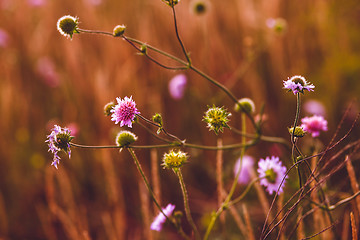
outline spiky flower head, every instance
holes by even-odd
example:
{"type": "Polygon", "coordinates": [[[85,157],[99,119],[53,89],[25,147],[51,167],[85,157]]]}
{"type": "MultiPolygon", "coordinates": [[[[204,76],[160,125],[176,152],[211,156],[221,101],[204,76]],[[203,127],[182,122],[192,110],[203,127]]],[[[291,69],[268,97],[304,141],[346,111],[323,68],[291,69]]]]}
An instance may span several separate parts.
{"type": "Polygon", "coordinates": [[[271,194],[274,192],[278,192],[279,195],[283,190],[284,184],[283,180],[287,178],[286,172],[287,170],[285,166],[283,166],[278,157],[272,156],[271,158],[269,157],[264,158],[266,159],[261,159],[258,163],[258,171],[257,169],[260,179],[261,177],[260,184],[264,186],[265,186],[267,191],[271,194]]]}
{"type": "Polygon", "coordinates": [[[296,126],[295,128],[295,132],[293,127],[289,128],[288,129],[290,135],[294,134],[294,137],[298,137],[299,138],[304,137],[307,132],[303,129],[304,128],[300,126],[296,126]]]}
{"type": "Polygon", "coordinates": [[[104,107],[104,114],[105,116],[109,116],[113,113],[111,111],[115,106],[116,104],[114,102],[111,102],[107,103],[104,107]]]}
{"type": "Polygon", "coordinates": [[[128,146],[134,142],[138,139],[136,135],[133,133],[129,131],[123,130],[124,131],[120,131],[116,137],[116,142],[117,146],[123,147],[127,147],[128,146]]]}
{"type": "Polygon", "coordinates": [[[50,135],[47,136],[47,140],[44,142],[47,142],[49,147],[49,151],[51,151],[54,155],[52,164],[57,169],[61,159],[58,154],[61,151],[68,153],[69,159],[71,156],[70,141],[75,137],[71,136],[71,131],[67,128],[62,128],[58,125],[54,125],[54,127],[51,132],[50,135]]]}
{"type": "Polygon", "coordinates": [[[167,207],[162,209],[163,213],[161,212],[158,214],[152,223],[150,227],[151,230],[158,231],[158,232],[162,230],[163,225],[166,221],[166,216],[165,218],[164,214],[168,217],[170,217],[172,214],[175,208],[175,205],[171,204],[169,204],[166,206],[167,207]]]}
{"type": "Polygon", "coordinates": [[[255,105],[253,101],[249,98],[242,98],[237,101],[239,102],[235,104],[234,109],[236,112],[241,111],[246,113],[251,114],[255,112],[255,105]]]}
{"type": "Polygon", "coordinates": [[[64,36],[71,39],[74,33],[79,33],[78,28],[78,26],[79,22],[77,17],[75,17],[68,15],[66,15],[62,17],[57,21],[57,28],[60,33],[64,36]]]}
{"type": "Polygon", "coordinates": [[[113,122],[114,120],[117,125],[120,121],[120,127],[126,125],[131,128],[132,126],[132,121],[136,118],[136,114],[140,114],[140,113],[136,107],[136,103],[132,99],[132,95],[130,98],[126,97],[122,99],[118,97],[116,99],[118,103],[113,109],[110,110],[111,114],[112,112],[111,119],[113,122]]]}
{"type": "Polygon", "coordinates": [[[307,82],[305,78],[299,75],[296,75],[292,77],[285,81],[283,81],[284,89],[288,89],[289,93],[291,90],[294,94],[294,95],[298,93],[298,92],[303,93],[304,90],[313,91],[315,91],[312,89],[316,87],[308,82],[307,82]]]}
{"type": "Polygon", "coordinates": [[[228,112],[227,111],[224,107],[217,107],[213,106],[206,111],[203,119],[207,124],[208,129],[209,127],[209,131],[214,130],[214,131],[217,135],[219,131],[223,132],[223,128],[225,127],[229,128],[228,124],[227,124],[229,121],[228,117],[232,114],[228,112]]]}
{"type": "Polygon", "coordinates": [[[161,1],[165,2],[168,6],[173,7],[179,3],[181,1],[179,0],[163,0],[161,1]]]}
{"type": "Polygon", "coordinates": [[[173,169],[177,169],[179,168],[186,163],[188,158],[187,154],[179,150],[176,153],[173,149],[166,153],[165,153],[163,157],[163,161],[162,166],[165,168],[173,169]]]}
{"type": "Polygon", "coordinates": [[[328,122],[325,120],[323,116],[313,115],[315,116],[309,117],[305,117],[301,119],[302,125],[301,125],[303,129],[312,134],[312,137],[317,137],[320,135],[320,131],[327,131],[328,129],[328,125],[327,127],[328,122]]]}
{"type": "Polygon", "coordinates": [[[113,35],[114,37],[118,37],[123,35],[126,29],[126,26],[124,25],[118,25],[114,27],[113,31],[113,35]]]}

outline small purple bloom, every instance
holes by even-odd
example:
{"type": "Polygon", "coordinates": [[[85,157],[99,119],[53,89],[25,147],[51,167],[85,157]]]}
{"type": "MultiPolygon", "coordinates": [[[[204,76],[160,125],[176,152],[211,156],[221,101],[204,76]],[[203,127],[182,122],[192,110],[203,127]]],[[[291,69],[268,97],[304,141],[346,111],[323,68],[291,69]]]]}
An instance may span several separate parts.
{"type": "Polygon", "coordinates": [[[187,79],[185,75],[183,74],[179,74],[175,76],[170,80],[168,87],[170,95],[176,100],[178,100],[182,98],[184,94],[185,88],[187,83],[187,79]]]}
{"type": "Polygon", "coordinates": [[[305,102],[303,106],[304,106],[304,109],[308,114],[315,115],[325,116],[326,112],[325,106],[320,102],[316,100],[310,100],[306,102],[305,102]]]}
{"type": "Polygon", "coordinates": [[[302,124],[301,127],[306,131],[312,134],[312,137],[317,137],[320,135],[320,131],[327,131],[328,129],[327,124],[328,124],[326,120],[325,120],[323,116],[319,116],[315,115],[311,117],[305,117],[301,119],[302,124]]]}
{"type": "Polygon", "coordinates": [[[295,75],[297,76],[294,76],[285,81],[283,81],[284,87],[284,89],[287,89],[295,94],[296,94],[299,92],[303,93],[304,89],[310,91],[315,91],[312,89],[316,87],[308,82],[307,82],[305,78],[299,75],[295,75]]]}
{"type": "Polygon", "coordinates": [[[264,186],[265,186],[267,191],[271,194],[278,191],[278,194],[282,193],[284,184],[280,185],[282,182],[284,178],[288,178],[289,177],[285,175],[287,170],[285,166],[282,166],[282,164],[279,159],[279,157],[272,156],[270,159],[270,157],[266,157],[266,159],[261,159],[258,163],[258,171],[257,169],[260,179],[261,177],[260,184],[264,186]]]}
{"type": "Polygon", "coordinates": [[[126,125],[131,128],[132,126],[132,122],[137,114],[141,114],[140,113],[136,107],[136,103],[132,99],[132,95],[130,98],[126,97],[122,100],[121,98],[116,98],[116,99],[118,103],[110,112],[112,112],[111,119],[113,122],[114,120],[117,125],[120,121],[120,127],[126,125]]]}
{"type": "Polygon", "coordinates": [[[70,159],[71,155],[70,142],[73,138],[71,135],[71,131],[67,128],[62,128],[58,125],[54,125],[54,129],[53,127],[51,134],[47,137],[48,139],[44,142],[48,142],[49,150],[47,151],[51,151],[54,155],[53,161],[51,165],[55,166],[56,170],[58,167],[59,162],[60,164],[60,157],[58,156],[58,152],[62,150],[68,153],[70,159]]]}
{"type": "Polygon", "coordinates": [[[240,157],[236,162],[234,168],[234,176],[235,174],[235,177],[238,172],[240,167],[241,167],[241,171],[238,179],[238,183],[241,184],[248,184],[251,178],[251,171],[253,167],[254,163],[254,159],[252,157],[244,155],[242,159],[242,161],[240,157]]]}
{"type": "Polygon", "coordinates": [[[165,214],[168,217],[170,217],[175,208],[175,205],[171,204],[169,204],[164,208],[162,209],[164,213],[164,214],[162,213],[160,212],[154,220],[151,225],[150,228],[152,230],[159,231],[157,232],[161,231],[163,225],[166,221],[166,217],[163,215],[165,214]]]}

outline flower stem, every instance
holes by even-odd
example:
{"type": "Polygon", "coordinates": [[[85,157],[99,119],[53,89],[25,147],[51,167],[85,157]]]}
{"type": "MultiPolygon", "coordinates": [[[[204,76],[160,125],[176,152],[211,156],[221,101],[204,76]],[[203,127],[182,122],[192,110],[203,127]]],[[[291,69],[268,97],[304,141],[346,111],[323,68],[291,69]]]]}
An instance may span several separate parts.
{"type": "Polygon", "coordinates": [[[303,187],[302,186],[302,181],[301,176],[300,165],[296,164],[295,150],[297,149],[296,144],[295,130],[297,125],[300,114],[301,99],[299,91],[296,95],[297,99],[297,105],[295,118],[293,126],[293,130],[291,135],[292,151],[292,156],[293,164],[295,164],[297,169],[299,181],[299,188],[303,187]]]}
{"type": "Polygon", "coordinates": [[[196,239],[199,240],[201,239],[200,234],[192,218],[190,209],[188,201],[188,194],[186,188],[180,168],[176,169],[174,169],[174,171],[177,176],[179,180],[180,186],[181,186],[184,203],[184,207],[186,216],[188,221],[192,228],[194,232],[195,236],[196,239]]]}

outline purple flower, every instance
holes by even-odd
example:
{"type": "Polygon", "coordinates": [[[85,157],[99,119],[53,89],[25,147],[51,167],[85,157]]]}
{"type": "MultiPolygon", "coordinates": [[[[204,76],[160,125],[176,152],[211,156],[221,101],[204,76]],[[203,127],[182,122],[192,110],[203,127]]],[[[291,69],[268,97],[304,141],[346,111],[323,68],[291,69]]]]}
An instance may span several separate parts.
{"type": "Polygon", "coordinates": [[[288,178],[289,177],[285,175],[287,170],[285,166],[282,166],[282,164],[279,159],[279,157],[272,156],[270,159],[270,157],[266,157],[266,159],[261,159],[258,163],[258,171],[257,169],[260,179],[261,177],[260,184],[264,186],[265,186],[267,191],[271,194],[274,192],[278,192],[279,195],[282,191],[283,193],[283,188],[284,184],[280,185],[282,182],[284,178],[288,178]]]}
{"type": "Polygon", "coordinates": [[[130,98],[126,97],[122,100],[121,98],[116,98],[116,99],[118,103],[110,112],[112,112],[111,119],[113,122],[114,120],[117,125],[120,121],[120,127],[126,125],[131,128],[132,126],[132,122],[137,114],[141,114],[140,113],[136,107],[136,103],[132,100],[132,95],[130,98]]]}
{"type": "Polygon", "coordinates": [[[185,88],[187,83],[187,79],[185,75],[183,74],[178,74],[171,79],[168,86],[169,92],[173,99],[178,100],[182,98],[184,94],[185,88]]]}
{"type": "Polygon", "coordinates": [[[244,155],[242,159],[242,161],[240,157],[236,162],[234,168],[234,176],[235,174],[235,177],[238,172],[241,164],[241,171],[238,179],[238,183],[241,184],[248,184],[251,178],[251,171],[253,167],[254,163],[254,159],[252,157],[244,155]]]}
{"type": "Polygon", "coordinates": [[[163,211],[163,213],[160,212],[154,220],[151,225],[150,228],[152,230],[159,231],[157,232],[161,231],[163,225],[166,221],[166,216],[165,218],[164,213],[167,217],[171,216],[171,215],[175,208],[175,205],[169,204],[166,206],[167,207],[162,209],[163,211]]]}
{"type": "Polygon", "coordinates": [[[47,137],[48,139],[44,142],[48,142],[49,150],[47,151],[51,151],[54,155],[53,161],[51,165],[54,165],[57,170],[59,162],[60,161],[60,157],[58,156],[58,152],[62,150],[68,153],[70,159],[71,155],[70,142],[73,138],[71,135],[71,131],[67,128],[62,128],[58,125],[54,125],[54,129],[53,127],[51,134],[47,137]]]}
{"type": "Polygon", "coordinates": [[[304,109],[308,114],[317,115],[325,116],[326,112],[325,107],[322,103],[316,100],[310,100],[304,103],[304,109]]]}
{"type": "Polygon", "coordinates": [[[311,117],[305,117],[301,119],[302,124],[301,127],[306,131],[312,134],[312,137],[318,137],[320,133],[320,131],[327,131],[328,129],[327,124],[328,124],[326,120],[325,120],[323,116],[319,116],[315,115],[311,117]]]}
{"type": "Polygon", "coordinates": [[[314,85],[307,82],[305,78],[299,75],[295,75],[297,76],[294,76],[285,81],[283,81],[284,87],[286,89],[293,92],[295,94],[297,94],[299,92],[303,93],[304,89],[309,91],[313,91],[314,85]]]}

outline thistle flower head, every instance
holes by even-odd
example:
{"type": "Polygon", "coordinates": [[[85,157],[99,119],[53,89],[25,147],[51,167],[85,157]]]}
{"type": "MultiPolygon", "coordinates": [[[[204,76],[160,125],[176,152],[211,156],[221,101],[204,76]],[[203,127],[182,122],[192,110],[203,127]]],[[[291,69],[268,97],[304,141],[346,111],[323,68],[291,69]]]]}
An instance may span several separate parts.
{"type": "Polygon", "coordinates": [[[129,131],[123,130],[124,131],[120,131],[116,137],[116,142],[117,146],[124,147],[128,146],[137,140],[137,136],[133,133],[129,131]]]}
{"type": "Polygon", "coordinates": [[[126,97],[124,99],[118,98],[116,98],[118,104],[112,109],[109,111],[112,113],[111,118],[112,121],[115,121],[115,125],[116,124],[120,123],[120,127],[126,125],[131,128],[132,126],[132,121],[136,118],[136,114],[140,114],[140,113],[136,107],[136,103],[132,100],[132,95],[130,98],[126,97]]]}
{"type": "Polygon", "coordinates": [[[320,131],[327,131],[328,129],[327,122],[324,118],[323,116],[319,116],[315,115],[311,117],[305,117],[301,119],[302,124],[301,127],[308,132],[312,134],[312,137],[317,137],[320,135],[320,131]]]}
{"type": "Polygon", "coordinates": [[[123,35],[126,29],[126,26],[124,25],[118,25],[114,27],[113,31],[113,35],[114,37],[118,37],[123,35]]]}
{"type": "Polygon", "coordinates": [[[255,105],[253,101],[249,98],[241,98],[243,99],[239,99],[237,104],[235,104],[234,109],[234,110],[238,112],[238,111],[242,111],[246,113],[250,114],[255,112],[255,105]]]}
{"type": "Polygon", "coordinates": [[[299,138],[304,137],[307,132],[303,129],[304,128],[300,126],[296,126],[295,128],[295,132],[293,127],[289,128],[288,129],[290,135],[292,135],[294,132],[294,137],[298,137],[299,138]]]}
{"type": "Polygon", "coordinates": [[[239,176],[238,181],[239,184],[248,184],[251,179],[251,171],[253,167],[254,163],[254,159],[250,156],[245,155],[237,160],[234,167],[234,175],[235,177],[239,170],[241,171],[239,176]],[[240,169],[241,166],[241,170],[240,169]]]}
{"type": "Polygon", "coordinates": [[[163,162],[162,164],[164,168],[174,169],[178,169],[179,168],[186,163],[188,158],[187,154],[179,150],[176,153],[174,150],[170,150],[170,152],[169,153],[165,153],[163,157],[163,162]]]}
{"type": "Polygon", "coordinates": [[[79,33],[78,28],[78,26],[79,22],[77,17],[69,16],[71,15],[67,15],[62,17],[57,21],[57,28],[60,33],[64,36],[71,39],[74,33],[79,33]]]}
{"type": "Polygon", "coordinates": [[[273,156],[270,158],[271,157],[266,157],[266,159],[261,159],[258,163],[258,171],[257,169],[260,179],[261,177],[260,184],[264,186],[265,186],[267,191],[271,194],[278,191],[278,195],[279,194],[284,191],[283,190],[284,184],[281,184],[284,178],[288,178],[289,177],[285,175],[287,170],[285,166],[283,166],[278,157],[273,156]]]}
{"type": "Polygon", "coordinates": [[[305,93],[302,91],[306,90],[311,91],[315,91],[312,89],[316,87],[308,82],[307,82],[305,78],[299,75],[296,75],[292,77],[285,81],[283,81],[284,89],[288,89],[288,91],[292,91],[295,94],[297,94],[298,92],[305,93]]]}
{"type": "Polygon", "coordinates": [[[166,206],[167,207],[162,209],[163,213],[161,212],[158,214],[152,223],[150,227],[151,230],[158,231],[158,232],[162,230],[163,225],[166,221],[166,216],[165,218],[164,214],[168,217],[170,217],[172,214],[175,208],[175,205],[171,204],[169,204],[166,206]]]}
{"type": "Polygon", "coordinates": [[[222,107],[217,107],[213,106],[206,111],[203,119],[207,124],[208,129],[209,127],[209,131],[214,130],[214,131],[217,135],[219,131],[223,132],[223,128],[225,127],[229,128],[228,124],[227,124],[229,121],[228,117],[231,116],[231,113],[227,112],[227,110],[222,107]]]}
{"type": "Polygon", "coordinates": [[[62,128],[58,125],[54,125],[54,129],[53,127],[51,134],[47,136],[47,140],[44,142],[47,142],[49,147],[49,151],[53,153],[54,155],[52,164],[57,169],[60,162],[60,158],[58,154],[58,152],[63,151],[67,153],[68,153],[69,159],[71,156],[70,141],[75,137],[71,136],[71,131],[67,128],[62,128]]]}

